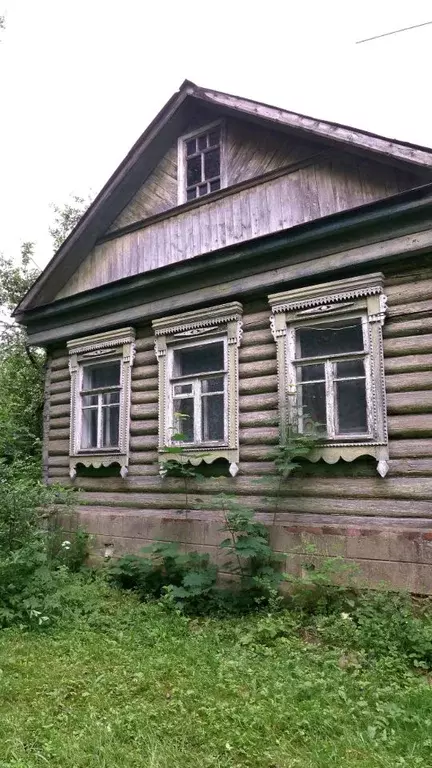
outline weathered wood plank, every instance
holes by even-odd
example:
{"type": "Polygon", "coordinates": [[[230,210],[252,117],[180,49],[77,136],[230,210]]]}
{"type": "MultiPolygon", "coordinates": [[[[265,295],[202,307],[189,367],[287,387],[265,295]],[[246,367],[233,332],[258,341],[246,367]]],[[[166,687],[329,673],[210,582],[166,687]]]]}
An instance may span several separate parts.
{"type": "Polygon", "coordinates": [[[387,396],[387,406],[389,414],[393,414],[428,413],[432,412],[432,390],[428,391],[421,391],[397,393],[389,393],[387,396]]]}
{"type": "Polygon", "coordinates": [[[426,414],[394,415],[390,415],[388,419],[388,429],[390,437],[398,437],[402,438],[417,437],[432,437],[432,414],[428,413],[426,414]]]}
{"type": "Polygon", "coordinates": [[[397,440],[390,440],[389,446],[390,452],[390,458],[413,458],[428,457],[432,456],[432,440],[428,439],[401,439],[397,440]]]}
{"type": "Polygon", "coordinates": [[[432,355],[428,354],[408,355],[409,354],[398,357],[384,357],[384,365],[386,374],[401,373],[424,371],[430,371],[432,368],[432,355]]]}
{"type": "Polygon", "coordinates": [[[405,320],[406,314],[401,315],[402,319],[398,321],[389,322],[384,324],[383,332],[384,338],[410,336],[412,335],[432,332],[432,303],[431,301],[430,311],[430,315],[426,317],[422,317],[418,319],[409,320],[405,320]]]}
{"type": "Polygon", "coordinates": [[[418,371],[410,373],[405,373],[390,375],[386,375],[386,389],[388,393],[395,392],[402,392],[420,390],[430,388],[432,388],[432,370],[428,370],[424,371],[418,371]]]}
{"type": "Polygon", "coordinates": [[[384,356],[395,356],[417,354],[426,354],[432,352],[432,334],[421,334],[423,335],[406,336],[402,338],[390,338],[384,339],[384,356]]]}

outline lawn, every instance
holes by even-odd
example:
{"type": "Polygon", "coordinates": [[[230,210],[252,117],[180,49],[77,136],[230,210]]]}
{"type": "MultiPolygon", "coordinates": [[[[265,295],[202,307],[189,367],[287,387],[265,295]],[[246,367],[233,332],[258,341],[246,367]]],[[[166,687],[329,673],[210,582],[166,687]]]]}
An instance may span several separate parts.
{"type": "Polygon", "coordinates": [[[141,605],[132,597],[104,587],[89,587],[88,615],[68,615],[60,625],[39,631],[7,630],[0,631],[0,768],[237,768],[325,768],[346,766],[370,768],[430,767],[432,763],[432,683],[426,672],[411,670],[405,661],[384,654],[374,659],[360,653],[333,647],[320,640],[319,633],[302,630],[288,612],[277,616],[278,633],[273,632],[274,621],[264,615],[230,620],[188,619],[157,604],[141,605]]]}

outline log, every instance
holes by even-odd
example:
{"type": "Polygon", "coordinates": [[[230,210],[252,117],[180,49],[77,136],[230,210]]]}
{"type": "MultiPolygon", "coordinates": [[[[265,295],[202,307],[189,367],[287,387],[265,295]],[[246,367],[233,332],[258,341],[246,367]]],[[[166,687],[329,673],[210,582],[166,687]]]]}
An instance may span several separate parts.
{"type": "Polygon", "coordinates": [[[49,433],[49,440],[65,440],[69,439],[70,433],[70,429],[69,425],[64,428],[53,428],[51,422],[49,433]]]}
{"type": "Polygon", "coordinates": [[[151,392],[153,397],[155,392],[157,393],[158,389],[158,377],[149,378],[145,373],[142,378],[138,379],[134,379],[132,382],[132,393],[141,392],[151,392]]]}
{"type": "Polygon", "coordinates": [[[48,450],[49,456],[54,455],[60,455],[64,454],[69,455],[69,440],[63,439],[58,439],[50,438],[48,444],[48,450]]]}
{"type": "Polygon", "coordinates": [[[254,427],[273,427],[279,425],[279,414],[277,410],[267,410],[262,412],[257,410],[253,412],[240,413],[239,423],[241,428],[254,427]]]}
{"type": "MultiPolygon", "coordinates": [[[[255,376],[251,375],[251,378],[240,378],[239,386],[240,400],[242,395],[250,396],[260,394],[277,393],[277,376],[274,374],[267,375],[255,376]]],[[[253,369],[256,373],[256,368],[253,369]]]]}
{"type": "Polygon", "coordinates": [[[70,374],[68,368],[62,368],[62,369],[51,372],[51,383],[63,382],[67,381],[70,388],[70,374]]]}
{"type": "Polygon", "coordinates": [[[392,459],[389,463],[389,470],[388,477],[399,476],[432,476],[432,456],[431,458],[421,459],[392,459]]]}
{"type": "Polygon", "coordinates": [[[153,435],[157,436],[158,432],[158,420],[132,420],[130,424],[130,434],[136,436],[153,435]]]}
{"type": "Polygon", "coordinates": [[[274,446],[262,445],[248,445],[240,444],[240,467],[244,461],[250,461],[254,462],[258,461],[271,461],[274,457],[274,446]]]}
{"type": "Polygon", "coordinates": [[[262,376],[266,376],[277,373],[276,355],[273,359],[257,361],[258,362],[245,362],[239,364],[239,376],[240,380],[251,377],[262,376]]]}
{"type": "Polygon", "coordinates": [[[396,320],[409,318],[418,315],[424,315],[426,316],[430,314],[432,310],[432,301],[429,300],[425,301],[414,301],[409,304],[403,304],[389,307],[387,313],[387,323],[396,320]]]}
{"type": "Polygon", "coordinates": [[[420,301],[427,299],[432,299],[432,279],[428,278],[427,279],[419,280],[403,284],[386,284],[385,291],[390,304],[394,305],[420,301]]]}
{"type": "Polygon", "coordinates": [[[63,455],[59,456],[51,456],[49,459],[49,466],[52,467],[69,467],[69,456],[67,455],[63,455]]]}
{"type": "Polygon", "coordinates": [[[270,306],[266,309],[248,314],[245,313],[243,317],[243,325],[244,331],[259,330],[269,327],[269,320],[271,313],[270,306]]]}
{"type": "Polygon", "coordinates": [[[425,437],[432,437],[432,414],[427,414],[418,415],[399,415],[389,416],[388,421],[388,428],[389,436],[394,438],[425,437]]]}
{"type": "Polygon", "coordinates": [[[52,388],[50,388],[50,402],[51,406],[56,405],[61,405],[70,404],[70,388],[68,387],[66,391],[61,392],[57,392],[53,393],[52,388]]]}
{"type": "MultiPolygon", "coordinates": [[[[157,365],[155,363],[142,366],[137,366],[132,369],[132,375],[131,377],[133,382],[137,381],[141,383],[145,379],[149,380],[154,379],[157,381],[157,377],[158,373],[157,365]]],[[[137,386],[133,384],[134,387],[137,386]]]]}
{"type": "Polygon", "coordinates": [[[156,402],[146,403],[132,403],[130,412],[131,414],[131,419],[147,420],[148,419],[157,419],[158,415],[158,411],[157,400],[156,402]]]}
{"type": "Polygon", "coordinates": [[[262,445],[276,445],[279,441],[279,431],[277,427],[265,427],[261,428],[250,428],[240,429],[239,432],[240,445],[253,445],[257,444],[262,445]]]}
{"type": "Polygon", "coordinates": [[[142,466],[150,464],[154,465],[159,464],[159,456],[158,452],[154,448],[154,446],[150,446],[146,449],[135,451],[131,450],[129,454],[129,464],[131,465],[142,466]]]}
{"type": "Polygon", "coordinates": [[[70,395],[70,377],[69,379],[57,382],[51,382],[50,386],[50,390],[51,394],[58,393],[66,393],[66,392],[70,395]]]}
{"type": "Polygon", "coordinates": [[[432,389],[425,391],[421,391],[398,393],[389,393],[387,396],[387,409],[389,414],[428,413],[432,411],[432,389]]]}
{"type": "Polygon", "coordinates": [[[240,413],[271,410],[277,408],[278,404],[278,397],[277,393],[269,392],[271,393],[263,393],[249,396],[245,395],[240,396],[239,404],[240,413]]]}
{"type": "Polygon", "coordinates": [[[137,352],[135,357],[134,364],[134,368],[137,368],[141,366],[157,366],[157,359],[155,354],[154,349],[147,351],[143,351],[137,352]]]}
{"type": "Polygon", "coordinates": [[[57,370],[68,368],[69,362],[69,356],[63,354],[63,355],[56,358],[53,358],[51,362],[51,369],[52,371],[57,370]]]}
{"type": "Polygon", "coordinates": [[[391,337],[401,337],[410,336],[415,334],[432,333],[432,301],[431,303],[431,316],[410,320],[403,320],[399,322],[394,322],[386,323],[383,328],[383,334],[384,338],[391,337]]]}
{"type": "Polygon", "coordinates": [[[398,440],[390,440],[389,445],[390,459],[397,458],[406,457],[411,459],[415,458],[428,457],[432,457],[432,440],[424,439],[411,440],[407,439],[402,439],[398,440]]]}
{"type": "Polygon", "coordinates": [[[158,403],[158,389],[156,385],[156,388],[150,391],[137,391],[134,382],[134,387],[131,393],[131,404],[152,403],[158,403]]]}
{"type": "Polygon", "coordinates": [[[64,417],[70,418],[70,402],[68,399],[65,403],[58,405],[52,403],[52,399],[51,397],[50,408],[50,419],[56,419],[64,417]]]}
{"type": "Polygon", "coordinates": [[[157,447],[157,439],[156,435],[142,435],[138,436],[131,436],[130,445],[131,451],[146,451],[150,450],[155,451],[157,447]]]}
{"type": "Polygon", "coordinates": [[[401,338],[388,338],[384,340],[384,356],[389,356],[387,357],[417,354],[426,354],[432,352],[432,334],[421,334],[423,335],[409,336],[401,338]]]}
{"type": "Polygon", "coordinates": [[[239,356],[239,360],[240,364],[255,361],[260,361],[269,360],[274,361],[276,357],[276,346],[274,342],[252,346],[240,347],[239,356]]]}
{"type": "Polygon", "coordinates": [[[135,348],[137,353],[144,351],[154,350],[154,336],[151,329],[148,329],[148,335],[140,335],[144,332],[141,330],[139,331],[138,336],[135,341],[135,348]]]}
{"type": "Polygon", "coordinates": [[[430,371],[420,371],[411,373],[401,374],[387,375],[385,380],[386,386],[387,393],[396,392],[406,392],[432,388],[432,370],[430,371]]]}
{"type": "MultiPolygon", "coordinates": [[[[313,516],[318,515],[330,515],[340,520],[340,524],[344,524],[345,518],[349,516],[371,518],[375,524],[375,517],[404,518],[404,526],[408,519],[424,518],[430,519],[430,503],[422,501],[414,502],[402,500],[397,501],[384,499],[377,500],[345,499],[322,500],[309,498],[295,499],[286,498],[283,508],[277,512],[277,525],[284,525],[297,524],[296,516],[306,514],[313,516]]],[[[106,514],[110,516],[117,515],[121,517],[128,513],[125,507],[116,506],[92,505],[83,499],[83,503],[78,509],[78,514],[86,517],[106,514]]],[[[171,508],[152,508],[139,509],[143,516],[154,516],[158,520],[169,520],[175,513],[175,520],[179,519],[176,513],[177,507],[171,508]]],[[[195,520],[198,515],[200,520],[208,515],[209,517],[218,514],[215,510],[199,510],[189,509],[180,520],[195,520]]],[[[302,521],[303,525],[307,525],[307,521],[302,521]]]]}
{"type": "Polygon", "coordinates": [[[386,374],[403,373],[414,371],[432,370],[432,355],[428,354],[421,354],[417,355],[409,355],[391,358],[390,357],[384,358],[384,366],[386,374]]]}
{"type": "MultiPolygon", "coordinates": [[[[241,346],[243,348],[251,346],[260,346],[264,345],[273,344],[273,349],[275,346],[271,333],[269,326],[268,328],[260,330],[245,330],[242,337],[241,346]]],[[[269,322],[269,314],[268,316],[268,324],[269,322]]]]}

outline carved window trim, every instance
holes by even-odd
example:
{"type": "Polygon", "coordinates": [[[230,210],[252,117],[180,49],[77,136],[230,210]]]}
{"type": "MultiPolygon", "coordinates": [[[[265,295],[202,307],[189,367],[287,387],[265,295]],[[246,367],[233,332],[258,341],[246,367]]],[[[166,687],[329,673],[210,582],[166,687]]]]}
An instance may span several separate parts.
{"type": "Polygon", "coordinates": [[[231,475],[237,474],[239,458],[239,437],[238,354],[242,333],[242,306],[238,301],[227,304],[158,319],[152,323],[155,335],[155,351],[158,362],[159,400],[159,452],[161,461],[167,447],[172,445],[171,439],[173,426],[170,422],[171,406],[171,386],[169,370],[169,358],[173,350],[193,341],[226,339],[227,377],[227,398],[226,402],[227,436],[226,443],[217,447],[210,444],[182,445],[178,461],[188,461],[196,466],[202,462],[209,464],[219,458],[224,458],[229,461],[231,475]]]}
{"type": "Polygon", "coordinates": [[[382,328],[385,319],[387,299],[383,291],[383,276],[380,272],[356,277],[270,295],[269,300],[272,310],[271,329],[277,348],[279,406],[281,417],[281,439],[286,433],[287,424],[297,418],[296,403],[297,374],[295,364],[295,329],[317,324],[324,315],[333,319],[356,317],[361,317],[365,328],[368,341],[368,366],[370,373],[366,386],[371,408],[371,436],[367,438],[325,440],[311,452],[309,459],[315,462],[321,459],[328,463],[336,463],[340,458],[350,462],[362,455],[371,455],[377,459],[377,472],[384,478],[388,470],[388,442],[382,328]]]}
{"type": "Polygon", "coordinates": [[[227,186],[226,165],[226,124],[224,120],[217,120],[185,134],[178,138],[178,144],[177,154],[178,164],[178,205],[188,202],[192,203],[205,197],[213,193],[210,191],[201,196],[188,200],[187,195],[187,171],[186,144],[190,139],[197,138],[212,131],[212,129],[219,128],[220,132],[219,146],[220,152],[220,183],[219,190],[213,191],[219,191],[227,186]]]}
{"type": "Polygon", "coordinates": [[[71,380],[70,452],[70,478],[75,479],[78,464],[95,467],[108,466],[116,463],[120,465],[120,474],[123,479],[128,474],[129,453],[131,371],[135,353],[135,329],[129,327],[102,333],[67,342],[69,357],[69,368],[71,380]],[[84,365],[116,360],[121,361],[119,425],[119,448],[99,449],[81,449],[81,383],[84,365]]]}

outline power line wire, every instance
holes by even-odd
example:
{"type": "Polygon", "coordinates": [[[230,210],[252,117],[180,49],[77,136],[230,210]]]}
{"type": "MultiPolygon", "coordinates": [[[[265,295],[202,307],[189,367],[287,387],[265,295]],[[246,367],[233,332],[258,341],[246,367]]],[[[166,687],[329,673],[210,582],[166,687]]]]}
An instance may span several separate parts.
{"type": "Polygon", "coordinates": [[[355,43],[358,44],[378,39],[383,37],[388,36],[402,32],[426,26],[432,24],[432,20],[424,23],[416,25],[411,26],[386,33],[361,40],[355,43]]]}

